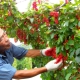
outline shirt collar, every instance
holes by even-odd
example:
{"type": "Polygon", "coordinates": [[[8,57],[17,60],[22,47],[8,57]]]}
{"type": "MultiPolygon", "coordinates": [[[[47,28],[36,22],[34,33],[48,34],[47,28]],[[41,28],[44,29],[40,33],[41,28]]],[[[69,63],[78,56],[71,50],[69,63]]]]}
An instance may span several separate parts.
{"type": "MultiPolygon", "coordinates": [[[[5,57],[7,56],[4,55],[0,54],[0,58],[5,57]]],[[[9,49],[5,51],[5,54],[7,55],[6,52],[10,52],[10,49],[9,49]]],[[[12,47],[12,42],[11,45],[12,47]]],[[[11,47],[10,46],[10,48],[11,48],[11,47]]]]}
{"type": "Polygon", "coordinates": [[[3,57],[7,57],[1,54],[0,55],[1,59],[3,57]]]}

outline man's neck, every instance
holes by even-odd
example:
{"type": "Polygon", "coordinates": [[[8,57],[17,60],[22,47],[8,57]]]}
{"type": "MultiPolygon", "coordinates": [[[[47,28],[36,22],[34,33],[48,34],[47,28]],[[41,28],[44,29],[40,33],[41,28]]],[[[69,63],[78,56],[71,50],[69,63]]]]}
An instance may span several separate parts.
{"type": "Polygon", "coordinates": [[[6,55],[4,50],[0,50],[0,54],[5,55],[6,55]]]}

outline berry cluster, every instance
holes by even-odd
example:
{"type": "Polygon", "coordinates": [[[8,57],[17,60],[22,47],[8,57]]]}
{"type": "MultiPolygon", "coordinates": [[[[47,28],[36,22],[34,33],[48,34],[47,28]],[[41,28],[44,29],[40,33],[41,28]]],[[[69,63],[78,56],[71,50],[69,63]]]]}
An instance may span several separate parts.
{"type": "Polygon", "coordinates": [[[18,29],[17,32],[17,36],[20,40],[21,41],[25,42],[23,43],[26,44],[27,42],[27,36],[25,31],[21,29],[18,29]]]}

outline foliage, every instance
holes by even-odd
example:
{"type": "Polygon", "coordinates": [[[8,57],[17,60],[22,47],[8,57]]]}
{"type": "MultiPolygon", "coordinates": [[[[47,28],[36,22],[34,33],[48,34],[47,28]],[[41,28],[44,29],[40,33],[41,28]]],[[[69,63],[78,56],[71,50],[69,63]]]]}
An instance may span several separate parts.
{"type": "MultiPolygon", "coordinates": [[[[63,68],[59,71],[54,72],[50,72],[42,74],[42,79],[45,80],[53,80],[51,79],[60,80],[75,80],[77,76],[80,72],[79,68],[80,58],[80,2],[79,0],[75,0],[75,3],[73,4],[69,2],[69,3],[62,7],[59,6],[62,4],[54,4],[56,5],[45,3],[38,3],[37,1],[37,5],[34,1],[34,4],[36,4],[35,7],[30,9],[30,10],[24,13],[19,13],[19,11],[15,8],[14,4],[15,5],[12,0],[8,1],[10,2],[6,1],[1,1],[0,6],[1,6],[0,9],[0,27],[6,30],[8,35],[11,37],[15,37],[21,41],[22,41],[26,44],[29,44],[33,46],[31,47],[38,49],[42,49],[48,47],[56,47],[56,52],[57,54],[61,53],[69,58],[68,59],[65,63],[68,68],[67,69],[63,68]]],[[[47,63],[46,62],[50,61],[52,58],[51,58],[42,57],[33,59],[34,61],[32,62],[38,66],[38,67],[43,66],[47,63]],[[38,62],[37,60],[38,58],[38,62]]]]}
{"type": "Polygon", "coordinates": [[[24,58],[20,60],[14,59],[13,67],[14,66],[17,70],[26,69],[31,69],[32,67],[32,59],[30,58],[24,58]]]}

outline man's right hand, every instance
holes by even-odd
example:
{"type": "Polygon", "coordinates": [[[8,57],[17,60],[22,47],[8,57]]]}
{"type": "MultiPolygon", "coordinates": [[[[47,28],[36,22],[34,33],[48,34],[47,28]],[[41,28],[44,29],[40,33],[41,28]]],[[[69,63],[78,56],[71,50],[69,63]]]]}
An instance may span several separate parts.
{"type": "Polygon", "coordinates": [[[54,55],[55,57],[56,53],[56,48],[54,46],[53,48],[49,48],[43,49],[41,50],[41,54],[45,56],[53,56],[54,55]]]}
{"type": "Polygon", "coordinates": [[[60,62],[56,63],[56,59],[54,60],[52,60],[45,65],[45,66],[49,72],[50,71],[53,70],[54,71],[58,69],[63,65],[63,61],[61,59],[60,62]]]}

